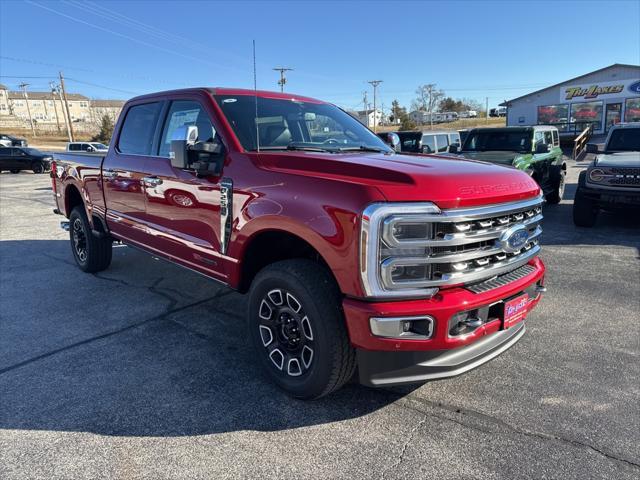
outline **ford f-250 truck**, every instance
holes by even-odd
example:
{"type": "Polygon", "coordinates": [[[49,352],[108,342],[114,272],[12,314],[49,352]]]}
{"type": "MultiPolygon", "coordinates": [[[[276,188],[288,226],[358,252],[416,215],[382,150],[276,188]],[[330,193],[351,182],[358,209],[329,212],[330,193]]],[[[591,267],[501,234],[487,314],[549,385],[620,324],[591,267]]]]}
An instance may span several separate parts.
{"type": "Polygon", "coordinates": [[[52,175],[57,212],[67,217],[73,255],[80,269],[93,273],[108,268],[114,239],[203,274],[248,295],[247,335],[255,346],[260,362],[278,385],[297,398],[314,398],[331,393],[357,374],[364,385],[385,386],[454,376],[483,364],[516,343],[525,332],[524,318],[544,292],[544,265],[538,257],[543,201],[538,184],[522,171],[481,162],[438,157],[398,155],[355,119],[334,105],[297,95],[236,89],[198,88],[146,95],[127,102],[120,117],[107,155],[57,153],[52,175]]]}

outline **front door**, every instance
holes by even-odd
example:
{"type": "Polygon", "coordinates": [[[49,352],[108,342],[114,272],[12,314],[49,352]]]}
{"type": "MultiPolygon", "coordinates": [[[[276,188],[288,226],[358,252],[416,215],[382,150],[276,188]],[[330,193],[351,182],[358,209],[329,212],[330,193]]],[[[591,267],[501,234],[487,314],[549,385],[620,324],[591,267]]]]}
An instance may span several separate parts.
{"type": "Polygon", "coordinates": [[[197,100],[185,99],[172,101],[168,109],[160,137],[157,155],[148,159],[147,169],[149,177],[145,184],[146,204],[148,227],[152,233],[150,240],[150,246],[169,255],[180,263],[224,281],[223,265],[220,249],[220,190],[219,177],[207,177],[199,178],[194,171],[177,168],[173,166],[169,157],[172,134],[177,128],[186,125],[194,125],[198,127],[198,142],[213,141],[216,133],[206,109],[197,100]]]}
{"type": "Polygon", "coordinates": [[[102,176],[104,193],[107,209],[107,218],[109,227],[114,234],[120,238],[145,245],[148,239],[148,232],[145,219],[146,211],[143,179],[147,176],[146,164],[153,147],[154,138],[162,105],[159,101],[131,106],[128,110],[115,148],[110,151],[103,164],[102,176]]]}
{"type": "Polygon", "coordinates": [[[611,126],[615,125],[621,122],[621,117],[622,103],[616,103],[614,104],[607,104],[605,114],[605,132],[608,132],[611,126]]]}

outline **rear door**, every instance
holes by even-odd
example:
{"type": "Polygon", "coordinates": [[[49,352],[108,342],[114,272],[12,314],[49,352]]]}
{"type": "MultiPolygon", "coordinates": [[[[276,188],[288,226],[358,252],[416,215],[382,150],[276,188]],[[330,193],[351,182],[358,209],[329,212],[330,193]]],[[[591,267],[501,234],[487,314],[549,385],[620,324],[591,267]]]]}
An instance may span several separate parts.
{"type": "Polygon", "coordinates": [[[169,156],[171,139],[175,129],[185,125],[194,125],[198,127],[198,142],[213,141],[217,134],[212,122],[213,114],[198,97],[183,96],[171,102],[167,109],[158,143],[157,154],[148,159],[148,180],[145,185],[146,202],[148,225],[153,234],[149,240],[152,247],[169,255],[190,267],[218,278],[224,280],[220,248],[220,178],[211,176],[199,178],[193,170],[176,168],[172,164],[169,156]]]}
{"type": "Polygon", "coordinates": [[[108,225],[112,232],[123,239],[145,245],[149,237],[147,226],[143,178],[147,176],[146,165],[155,143],[159,120],[163,102],[152,101],[132,105],[128,109],[115,143],[115,148],[111,149],[103,163],[102,175],[108,225]]]}
{"type": "Polygon", "coordinates": [[[436,136],[437,148],[437,152],[440,153],[444,153],[448,151],[449,143],[449,139],[447,134],[438,134],[436,136]]]}

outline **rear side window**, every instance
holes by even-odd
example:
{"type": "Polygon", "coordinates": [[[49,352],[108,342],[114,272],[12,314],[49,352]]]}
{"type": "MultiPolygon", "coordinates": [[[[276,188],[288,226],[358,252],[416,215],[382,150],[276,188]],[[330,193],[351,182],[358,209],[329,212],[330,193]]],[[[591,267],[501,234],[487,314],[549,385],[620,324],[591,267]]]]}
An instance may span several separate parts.
{"type": "Polygon", "coordinates": [[[455,145],[459,147],[461,146],[461,142],[460,135],[457,133],[455,133],[450,135],[450,141],[452,145],[455,145]]]}
{"type": "Polygon", "coordinates": [[[437,135],[438,152],[446,152],[449,146],[448,135],[437,135]]]}
{"type": "Polygon", "coordinates": [[[80,145],[78,144],[70,144],[69,147],[69,151],[79,151],[80,149],[80,145]]]}
{"type": "Polygon", "coordinates": [[[9,156],[11,153],[11,149],[7,148],[0,148],[0,155],[9,156]]]}
{"type": "Polygon", "coordinates": [[[160,102],[151,103],[133,106],[127,112],[121,131],[118,144],[118,148],[121,153],[136,155],[150,155],[151,153],[156,126],[160,110],[160,102]]]}
{"type": "Polygon", "coordinates": [[[424,135],[422,141],[423,153],[435,153],[436,149],[435,142],[435,137],[432,135],[424,135]]]}

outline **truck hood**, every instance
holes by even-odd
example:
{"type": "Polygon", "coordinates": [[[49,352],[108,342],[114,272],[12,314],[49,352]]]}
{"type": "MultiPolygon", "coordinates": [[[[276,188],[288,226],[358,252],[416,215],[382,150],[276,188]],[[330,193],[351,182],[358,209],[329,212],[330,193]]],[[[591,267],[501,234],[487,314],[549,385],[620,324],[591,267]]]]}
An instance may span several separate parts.
{"type": "Polygon", "coordinates": [[[596,164],[599,166],[608,166],[631,167],[640,167],[640,152],[616,152],[618,153],[601,154],[597,156],[596,164]]]}
{"type": "Polygon", "coordinates": [[[511,151],[468,151],[460,153],[464,158],[504,165],[513,165],[515,159],[523,155],[519,153],[511,151]]]}
{"type": "Polygon", "coordinates": [[[259,154],[258,160],[263,168],[284,173],[329,179],[377,187],[388,201],[430,201],[445,209],[517,201],[538,195],[540,190],[535,181],[519,170],[472,160],[430,155],[408,155],[402,154],[388,155],[371,153],[338,154],[307,152],[272,152],[259,154]]]}

